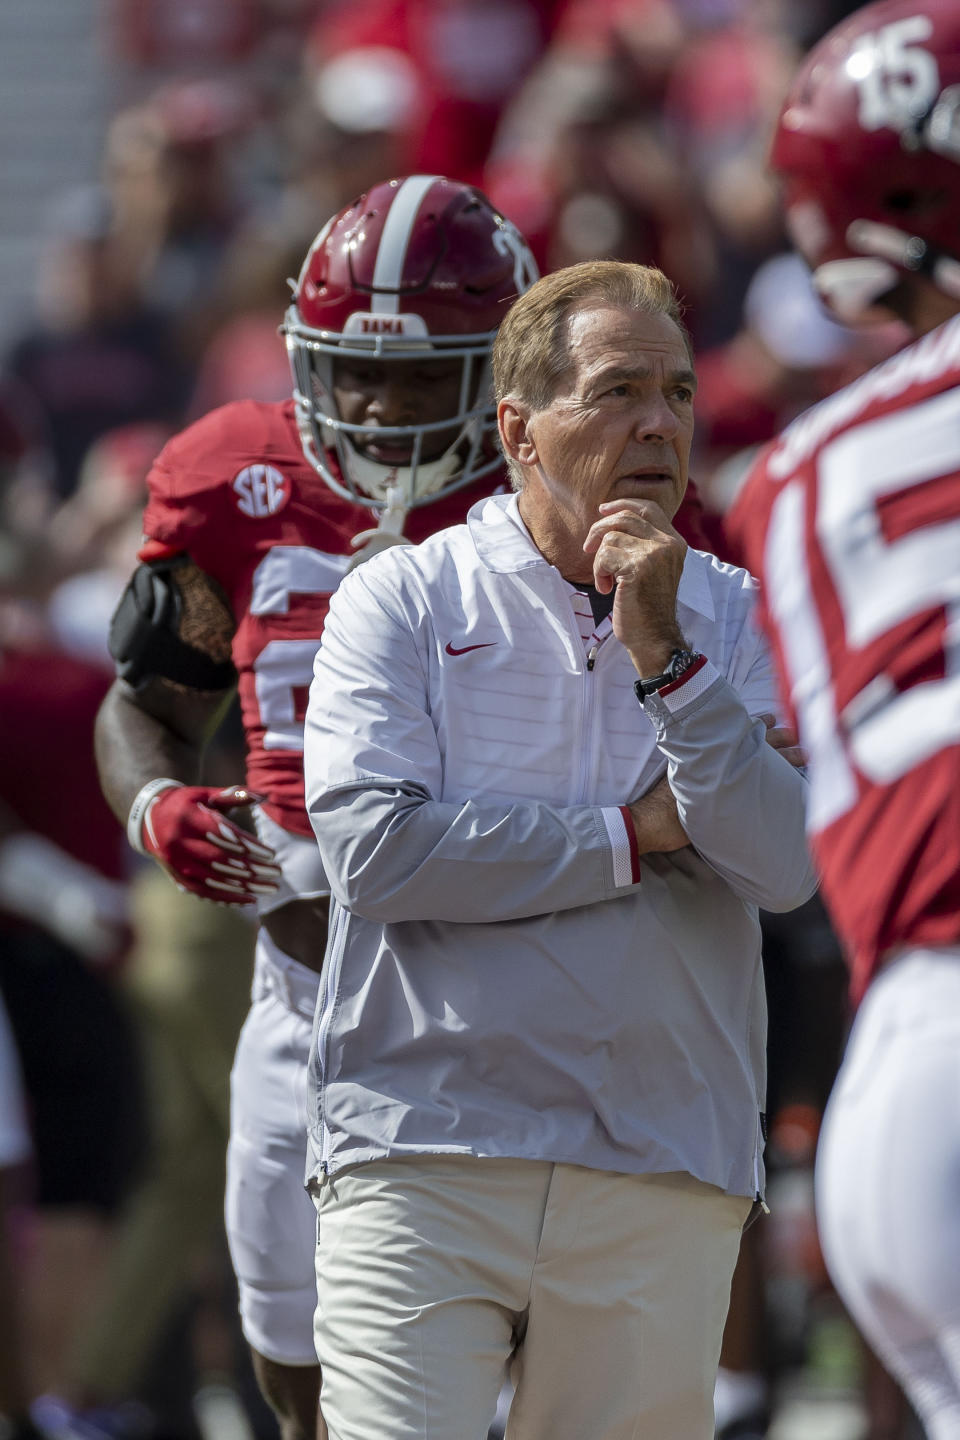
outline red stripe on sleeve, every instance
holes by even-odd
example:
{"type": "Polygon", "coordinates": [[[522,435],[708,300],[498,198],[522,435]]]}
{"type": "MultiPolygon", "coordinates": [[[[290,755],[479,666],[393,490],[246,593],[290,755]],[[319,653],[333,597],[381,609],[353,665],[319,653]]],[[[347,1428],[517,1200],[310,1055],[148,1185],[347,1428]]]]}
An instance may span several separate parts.
{"type": "Polygon", "coordinates": [[[636,832],[632,814],[628,806],[620,806],[620,812],[623,817],[626,828],[630,853],[631,883],[639,883],[641,875],[638,847],[636,832]]]}
{"type": "Polygon", "coordinates": [[[678,679],[669,683],[658,690],[658,695],[666,695],[676,691],[700,671],[707,662],[707,656],[701,655],[678,679]]]}

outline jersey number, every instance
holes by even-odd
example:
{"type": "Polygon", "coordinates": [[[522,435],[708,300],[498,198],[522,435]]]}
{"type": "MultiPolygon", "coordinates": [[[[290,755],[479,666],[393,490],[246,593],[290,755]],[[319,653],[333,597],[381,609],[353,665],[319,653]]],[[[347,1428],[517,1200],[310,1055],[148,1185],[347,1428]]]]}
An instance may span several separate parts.
{"type": "Polygon", "coordinates": [[[804,543],[804,488],[799,480],[786,485],[773,507],[764,558],[770,609],[781,637],[792,696],[811,761],[810,829],[819,831],[848,810],[857,796],[853,766],[875,784],[890,784],[947,745],[960,742],[960,519],[921,526],[890,542],[883,535],[877,502],[960,470],[960,391],[953,390],[904,411],[858,426],[827,445],[819,456],[816,519],[817,538],[842,610],[847,648],[864,648],[912,616],[943,606],[945,613],[945,677],[898,690],[883,670],[838,713],[822,625],[815,603],[804,543]]]}
{"type": "Polygon", "coordinates": [[[859,100],[858,119],[864,130],[873,131],[886,126],[899,130],[929,111],[940,91],[939,71],[935,57],[918,43],[928,39],[934,31],[929,16],[918,14],[888,24],[874,33],[861,36],[848,61],[848,72],[858,87],[859,100]]]}
{"type": "MultiPolygon", "coordinates": [[[[312,678],[314,658],[320,642],[318,637],[270,640],[253,663],[258,706],[264,730],[264,749],[303,751],[303,724],[296,716],[294,689],[308,687],[312,678]]],[[[300,546],[276,546],[268,552],[254,573],[250,613],[260,617],[289,614],[292,595],[327,595],[337,588],[352,557],[329,554],[300,546]]]]}

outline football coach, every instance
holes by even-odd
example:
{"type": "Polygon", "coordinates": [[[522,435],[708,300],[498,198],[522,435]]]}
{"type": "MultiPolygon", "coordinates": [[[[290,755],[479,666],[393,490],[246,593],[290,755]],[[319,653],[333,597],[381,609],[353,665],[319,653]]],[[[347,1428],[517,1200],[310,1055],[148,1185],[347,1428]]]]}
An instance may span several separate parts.
{"type": "Polygon", "coordinates": [[[347,577],[333,598],[309,700],[305,757],[308,808],[336,903],[315,1030],[309,1183],[318,1211],[316,1338],[330,1440],[479,1440],[493,1416],[504,1364],[512,1355],[517,1389],[508,1429],[515,1440],[710,1440],[713,1386],[741,1228],[762,1191],[765,1013],[757,910],[798,907],[816,888],[804,838],[804,778],[765,737],[764,715],[778,709],[769,658],[752,618],[756,589],[749,575],[688,547],[670,524],[686,489],[696,383],[689,341],[671,285],[657,269],[608,261],[579,264],[541,279],[512,306],[499,330],[492,363],[501,439],[516,491],[477,503],[465,524],[381,554],[347,577]]]}

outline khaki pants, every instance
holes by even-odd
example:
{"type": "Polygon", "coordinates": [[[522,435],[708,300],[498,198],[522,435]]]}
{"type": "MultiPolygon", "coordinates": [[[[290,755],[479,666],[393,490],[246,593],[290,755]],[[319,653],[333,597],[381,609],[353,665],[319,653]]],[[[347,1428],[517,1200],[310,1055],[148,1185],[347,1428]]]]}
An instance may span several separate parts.
{"type": "Polygon", "coordinates": [[[316,1341],[324,1378],[321,1405],[332,1440],[482,1440],[493,1416],[505,1364],[513,1353],[516,1390],[508,1428],[509,1440],[712,1440],[713,1388],[740,1233],[751,1204],[684,1175],[632,1176],[533,1161],[420,1156],[379,1161],[351,1168],[315,1186],[318,1220],[316,1341]]]}

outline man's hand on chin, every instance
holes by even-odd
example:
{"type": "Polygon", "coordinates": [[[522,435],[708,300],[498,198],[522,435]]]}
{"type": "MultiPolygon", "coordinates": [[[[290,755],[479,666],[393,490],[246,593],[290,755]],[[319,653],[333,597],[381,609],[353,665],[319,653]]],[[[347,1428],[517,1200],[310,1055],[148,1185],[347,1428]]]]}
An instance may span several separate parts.
{"type": "Polygon", "coordinates": [[[591,526],[582,548],[593,557],[594,583],[602,594],[617,586],[612,620],[614,633],[630,652],[639,675],[659,673],[674,649],[686,646],[676,619],[676,597],[688,547],[662,508],[654,500],[625,498],[602,503],[599,517],[591,526]]]}

